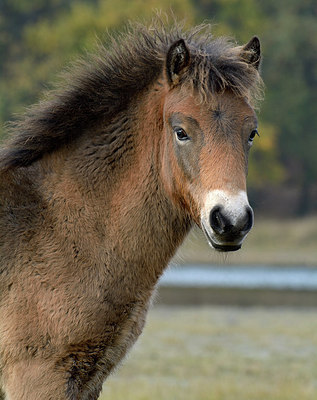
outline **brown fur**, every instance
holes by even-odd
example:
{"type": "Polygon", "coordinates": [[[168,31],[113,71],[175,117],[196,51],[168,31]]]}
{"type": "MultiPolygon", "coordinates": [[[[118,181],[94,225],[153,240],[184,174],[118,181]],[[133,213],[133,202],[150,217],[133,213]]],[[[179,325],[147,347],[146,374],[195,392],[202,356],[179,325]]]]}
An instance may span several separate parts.
{"type": "Polygon", "coordinates": [[[246,166],[245,133],[234,134],[215,122],[214,111],[219,106],[226,115],[221,122],[228,125],[235,117],[234,130],[240,129],[246,116],[254,116],[249,102],[258,90],[260,80],[257,70],[246,56],[251,50],[233,46],[226,39],[214,39],[200,32],[201,28],[183,33],[176,26],[168,32],[162,27],[148,28],[137,25],[109,50],[101,49],[98,55],[68,76],[69,85],[51,94],[48,99],[31,109],[22,120],[15,125],[12,137],[0,155],[0,294],[0,354],[3,388],[10,400],[31,400],[97,399],[104,380],[123,357],[142,331],[146,314],[157,280],[194,221],[199,224],[200,195],[205,188],[221,186],[222,154],[230,148],[235,154],[226,161],[227,170],[239,166],[233,180],[238,187],[245,185],[246,166]],[[168,118],[175,112],[187,113],[198,122],[195,129],[205,135],[187,161],[175,153],[175,144],[171,139],[168,118]],[[177,83],[168,81],[165,64],[166,56],[172,44],[182,37],[190,51],[190,64],[177,71],[177,83]],[[219,150],[213,151],[214,161],[210,164],[211,147],[220,141],[213,136],[218,129],[222,131],[219,150]],[[210,129],[214,123],[219,128],[210,129]]]}

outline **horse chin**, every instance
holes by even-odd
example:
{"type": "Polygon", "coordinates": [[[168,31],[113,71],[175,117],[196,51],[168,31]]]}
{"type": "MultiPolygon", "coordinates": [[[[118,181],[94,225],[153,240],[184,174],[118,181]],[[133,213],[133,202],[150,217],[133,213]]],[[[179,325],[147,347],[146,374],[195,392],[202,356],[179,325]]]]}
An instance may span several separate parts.
{"type": "Polygon", "coordinates": [[[241,249],[242,243],[235,244],[231,243],[222,243],[224,244],[217,243],[212,239],[207,230],[204,226],[205,225],[201,224],[202,228],[203,231],[208,243],[211,247],[212,248],[219,252],[232,252],[241,249]]]}
{"type": "Polygon", "coordinates": [[[223,245],[217,244],[213,242],[210,242],[210,244],[216,251],[221,252],[231,252],[236,251],[240,249],[241,249],[241,244],[236,245],[232,245],[228,244],[229,245],[223,245]]]}

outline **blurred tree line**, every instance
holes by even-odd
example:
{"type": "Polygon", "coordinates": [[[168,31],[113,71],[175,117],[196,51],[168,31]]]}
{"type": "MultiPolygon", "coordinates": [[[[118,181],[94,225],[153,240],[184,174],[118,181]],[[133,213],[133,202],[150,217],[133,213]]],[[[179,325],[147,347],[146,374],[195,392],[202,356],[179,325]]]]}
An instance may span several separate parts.
{"type": "Polygon", "coordinates": [[[5,137],[5,121],[12,119],[27,106],[38,100],[43,89],[49,88],[57,73],[80,54],[93,49],[97,40],[107,41],[107,30],[112,33],[122,30],[128,20],[151,18],[155,10],[172,11],[179,19],[186,18],[187,24],[192,25],[207,20],[213,23],[214,35],[232,35],[240,44],[248,41],[254,34],[261,38],[263,57],[262,75],[266,85],[265,98],[259,114],[261,138],[256,141],[251,153],[249,177],[249,186],[253,202],[261,211],[283,215],[312,213],[317,211],[317,6],[317,0],[115,0],[0,0],[0,136],[5,137]]]}

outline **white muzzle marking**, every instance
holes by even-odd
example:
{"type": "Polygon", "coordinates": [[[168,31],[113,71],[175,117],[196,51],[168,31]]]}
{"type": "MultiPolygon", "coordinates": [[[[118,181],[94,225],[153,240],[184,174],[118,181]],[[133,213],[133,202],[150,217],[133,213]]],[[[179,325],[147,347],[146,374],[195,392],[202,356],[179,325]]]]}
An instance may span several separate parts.
{"type": "MultiPolygon", "coordinates": [[[[210,222],[210,214],[214,207],[221,207],[225,216],[229,219],[231,224],[234,226],[240,222],[244,217],[246,213],[246,209],[251,209],[249,204],[247,195],[245,191],[239,191],[236,195],[222,190],[213,190],[208,192],[205,198],[204,204],[201,211],[201,222],[206,235],[211,245],[216,244],[223,244],[219,242],[219,236],[212,228],[210,222]]],[[[235,245],[240,245],[246,236],[246,234],[242,235],[235,240],[235,245]]]]}

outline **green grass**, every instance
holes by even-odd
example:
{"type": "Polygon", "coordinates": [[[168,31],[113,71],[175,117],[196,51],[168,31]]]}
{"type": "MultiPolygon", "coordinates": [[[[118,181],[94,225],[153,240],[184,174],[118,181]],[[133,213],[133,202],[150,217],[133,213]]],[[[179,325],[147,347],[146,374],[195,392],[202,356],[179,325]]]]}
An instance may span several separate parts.
{"type": "Polygon", "coordinates": [[[229,308],[211,306],[202,308],[187,308],[181,307],[171,308],[157,307],[150,311],[147,326],[142,336],[120,369],[107,380],[100,400],[263,400],[317,400],[317,315],[316,310],[291,309],[229,308]]]}
{"type": "Polygon", "coordinates": [[[312,216],[301,219],[285,220],[274,220],[256,219],[255,224],[245,241],[240,251],[224,255],[220,254],[210,249],[201,231],[197,228],[192,231],[178,252],[175,258],[177,263],[197,263],[220,264],[255,264],[278,265],[317,265],[317,216],[312,216]]]}

